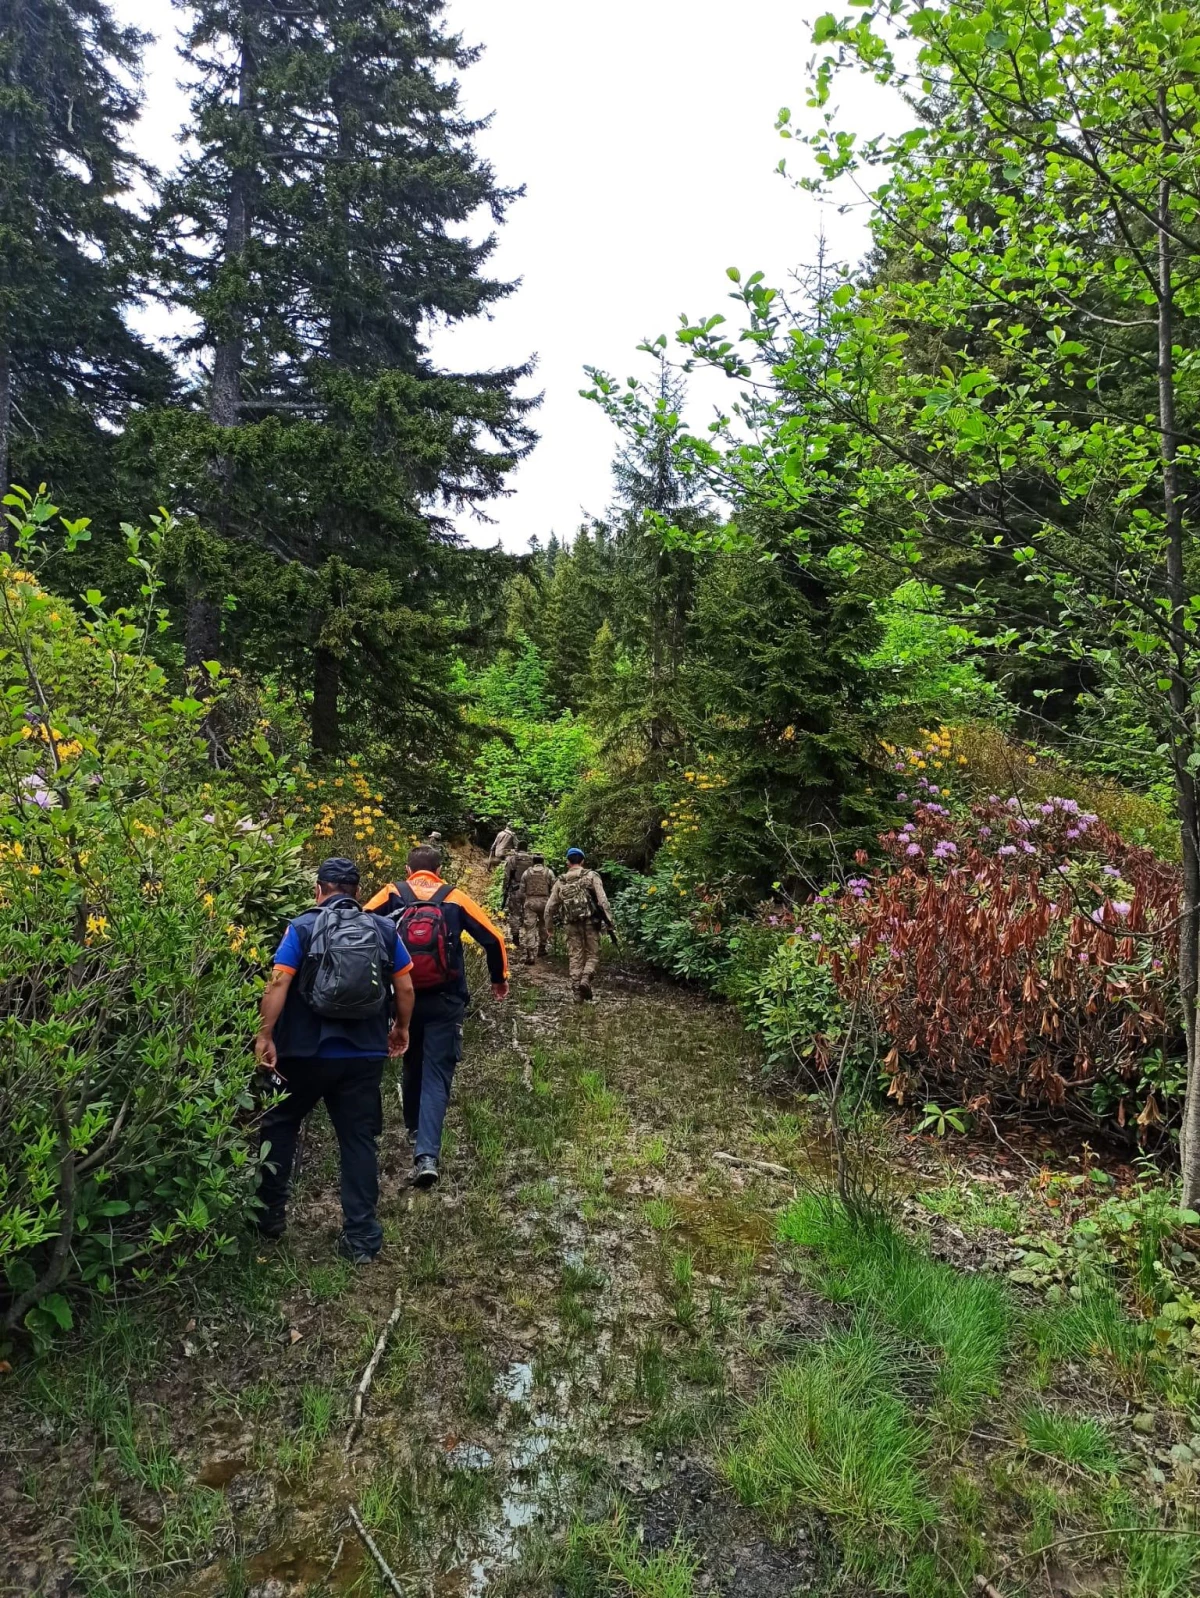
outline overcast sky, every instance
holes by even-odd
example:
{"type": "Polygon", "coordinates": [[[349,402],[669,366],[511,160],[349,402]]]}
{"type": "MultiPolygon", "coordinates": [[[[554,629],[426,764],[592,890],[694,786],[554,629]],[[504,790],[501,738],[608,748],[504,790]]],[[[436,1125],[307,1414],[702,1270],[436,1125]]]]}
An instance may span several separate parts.
{"type": "MultiPolygon", "coordinates": [[[[847,217],[797,191],[774,171],[782,154],[802,165],[804,152],[775,134],[775,113],[785,103],[802,117],[812,21],[829,0],[761,0],[741,6],[712,0],[607,0],[600,6],[566,0],[447,0],[450,23],[486,53],[463,77],[463,103],[472,115],[495,115],[480,144],[504,184],[527,186],[503,230],[494,263],[498,274],[522,282],[493,318],[439,334],[434,356],[447,366],[478,369],[539,358],[531,388],[546,395],[536,421],[542,441],[491,511],[495,525],[462,524],[471,541],[523,548],[531,535],[570,534],[586,513],[602,514],[611,496],[612,429],[597,409],[578,397],[588,363],[623,377],[649,368],[636,344],[677,325],[680,312],[695,316],[728,309],[726,268],[762,269],[773,282],[812,259],[822,222],[835,257],[857,259],[865,243],[861,213],[847,217]]],[[[178,84],[182,68],[174,54],[176,15],[165,0],[111,0],[117,15],[159,36],[147,59],[145,112],[139,134],[140,147],[159,167],[168,167],[187,102],[178,84]]],[[[885,109],[861,78],[842,83],[844,119],[865,135],[878,131],[885,109]]],[[[716,394],[696,386],[690,410],[710,409],[716,394]]]]}

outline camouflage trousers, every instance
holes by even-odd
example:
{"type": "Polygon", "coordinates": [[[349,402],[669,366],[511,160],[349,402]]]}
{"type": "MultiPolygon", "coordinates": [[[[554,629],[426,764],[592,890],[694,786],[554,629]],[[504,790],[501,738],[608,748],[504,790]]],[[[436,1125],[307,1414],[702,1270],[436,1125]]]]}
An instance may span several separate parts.
{"type": "Polygon", "coordinates": [[[520,945],[527,963],[532,963],[537,956],[546,954],[547,939],[544,921],[546,898],[527,898],[524,903],[520,931],[520,945]]]}
{"type": "Polygon", "coordinates": [[[565,929],[568,952],[570,979],[573,985],[590,981],[599,963],[600,945],[600,930],[589,921],[567,922],[565,929]]]}

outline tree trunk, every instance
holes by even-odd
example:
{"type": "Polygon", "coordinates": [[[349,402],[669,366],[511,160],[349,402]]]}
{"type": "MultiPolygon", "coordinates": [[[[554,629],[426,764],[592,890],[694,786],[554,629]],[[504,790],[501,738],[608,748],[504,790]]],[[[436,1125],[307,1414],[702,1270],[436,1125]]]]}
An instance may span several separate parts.
{"type": "Polygon", "coordinates": [[[221,639],[221,606],[205,592],[199,579],[192,578],[188,585],[185,637],[185,665],[190,668],[202,666],[205,662],[218,659],[221,639]]]}
{"type": "MultiPolygon", "coordinates": [[[[1180,1148],[1184,1208],[1194,1208],[1200,1201],[1200,1062],[1197,1055],[1197,999],[1200,980],[1200,832],[1196,780],[1190,768],[1190,689],[1184,621],[1188,609],[1184,559],[1184,531],[1177,458],[1178,443],[1175,400],[1173,263],[1170,230],[1170,181],[1165,176],[1160,180],[1158,199],[1158,386],[1160,442],[1162,461],[1168,598],[1170,603],[1172,759],[1180,827],[1183,874],[1180,910],[1180,997],[1187,1058],[1187,1083],[1180,1148]]],[[[1171,139],[1164,88],[1158,96],[1163,159],[1171,139]]]]}
{"type": "Polygon", "coordinates": [[[317,647],[314,652],[313,663],[312,740],[315,753],[324,758],[335,758],[339,752],[340,740],[340,714],[339,710],[341,662],[338,656],[325,648],[317,647]]]}

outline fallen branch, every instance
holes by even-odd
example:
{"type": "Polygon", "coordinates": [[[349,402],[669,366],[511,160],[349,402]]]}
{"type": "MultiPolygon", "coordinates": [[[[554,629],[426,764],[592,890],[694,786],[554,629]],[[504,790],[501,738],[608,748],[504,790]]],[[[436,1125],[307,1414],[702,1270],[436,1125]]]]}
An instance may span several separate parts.
{"type": "Polygon", "coordinates": [[[398,1598],[406,1598],[403,1589],[362,1520],[356,1506],[352,1504],[348,1506],[348,1515],[356,1533],[375,1562],[384,1581],[398,1598]]]}
{"type": "Polygon", "coordinates": [[[375,1344],[373,1352],[355,1392],[352,1405],[351,1421],[344,1444],[344,1452],[348,1454],[356,1438],[362,1422],[364,1400],[374,1379],[377,1369],[386,1349],[391,1335],[402,1314],[402,1289],[398,1288],[395,1294],[394,1305],[391,1315],[381,1330],[375,1344]]]}
{"type": "Polygon", "coordinates": [[[1003,1598],[1003,1596],[995,1586],[982,1575],[975,1575],[974,1586],[983,1598],[1003,1598]]]}
{"type": "Polygon", "coordinates": [[[776,1178],[795,1181],[795,1174],[787,1168],[774,1163],[746,1158],[722,1151],[717,1151],[711,1156],[714,1161],[728,1166],[747,1169],[776,1178]]]}

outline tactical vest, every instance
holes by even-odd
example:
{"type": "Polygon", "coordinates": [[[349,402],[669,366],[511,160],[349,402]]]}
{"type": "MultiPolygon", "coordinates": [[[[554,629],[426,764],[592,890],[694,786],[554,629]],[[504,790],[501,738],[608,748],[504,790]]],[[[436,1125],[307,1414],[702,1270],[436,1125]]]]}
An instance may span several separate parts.
{"type": "Polygon", "coordinates": [[[535,864],[526,871],[521,886],[526,900],[547,900],[553,886],[554,878],[550,868],[543,864],[535,864]]]}

